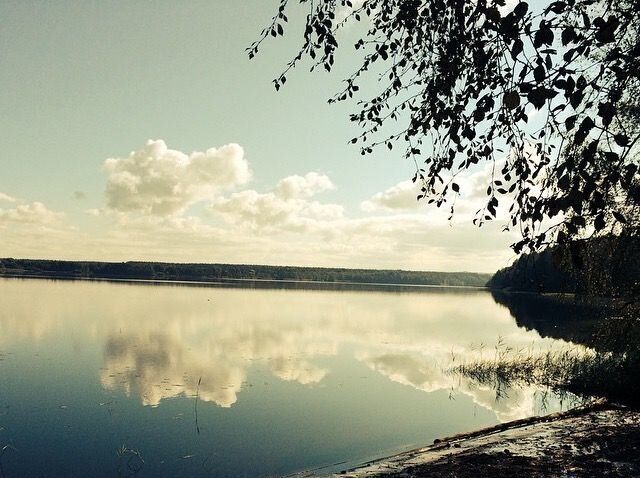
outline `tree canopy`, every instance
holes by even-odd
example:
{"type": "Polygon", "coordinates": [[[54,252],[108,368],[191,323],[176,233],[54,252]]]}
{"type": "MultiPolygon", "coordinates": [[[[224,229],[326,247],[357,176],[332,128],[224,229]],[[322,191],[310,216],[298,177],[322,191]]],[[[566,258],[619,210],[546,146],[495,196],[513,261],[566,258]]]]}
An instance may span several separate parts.
{"type": "MultiPolygon", "coordinates": [[[[505,0],[299,0],[308,9],[301,47],[273,83],[277,90],[283,86],[292,70],[305,61],[331,72],[339,46],[342,27],[359,22],[363,32],[355,43],[357,67],[330,102],[353,100],[358,107],[349,119],[359,125],[362,133],[352,140],[365,156],[378,147],[401,150],[405,157],[415,161],[416,173],[412,180],[420,186],[419,200],[455,211],[455,200],[461,190],[456,178],[488,164],[491,172],[486,188],[486,200],[473,221],[480,225],[499,216],[499,207],[506,210],[505,228],[518,230],[522,239],[513,245],[517,253],[592,235],[637,233],[640,222],[640,171],[637,152],[640,145],[640,0],[564,0],[535,5],[522,1],[507,6],[505,0]],[[378,78],[379,89],[369,95],[363,85],[369,77],[378,78]]],[[[256,42],[247,49],[251,59],[267,38],[284,35],[291,6],[289,0],[281,0],[277,11],[256,42]]]]}
{"type": "Polygon", "coordinates": [[[640,296],[640,237],[609,236],[571,242],[568,246],[559,246],[549,247],[543,251],[521,256],[509,267],[497,271],[487,285],[492,289],[504,289],[540,293],[562,293],[575,294],[580,298],[592,299],[596,297],[623,298],[637,303],[640,296]]]}

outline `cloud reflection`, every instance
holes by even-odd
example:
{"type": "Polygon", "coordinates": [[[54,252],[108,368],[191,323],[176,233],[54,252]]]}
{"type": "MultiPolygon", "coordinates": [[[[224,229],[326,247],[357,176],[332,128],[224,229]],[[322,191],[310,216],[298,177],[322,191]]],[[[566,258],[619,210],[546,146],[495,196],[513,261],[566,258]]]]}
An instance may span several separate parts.
{"type": "Polygon", "coordinates": [[[245,369],[219,357],[191,351],[173,337],[163,334],[110,336],[105,343],[105,361],[101,376],[101,383],[105,388],[113,390],[122,389],[127,396],[138,396],[144,405],[157,406],[164,399],[180,396],[195,396],[197,390],[201,400],[215,403],[223,407],[230,407],[237,399],[237,395],[245,378],[245,369]],[[200,377],[204,378],[198,390],[197,384],[200,377]]]}
{"type": "Polygon", "coordinates": [[[535,415],[537,403],[535,397],[537,391],[536,387],[520,388],[512,388],[505,390],[502,396],[497,399],[495,390],[489,387],[479,385],[467,378],[445,372],[445,366],[436,364],[431,357],[396,354],[385,355],[363,358],[364,362],[373,370],[400,384],[408,385],[428,393],[440,390],[447,390],[468,396],[478,405],[494,412],[500,421],[504,422],[535,415]]]}
{"type": "Polygon", "coordinates": [[[0,346],[6,350],[13,342],[29,340],[45,345],[69,333],[77,341],[98,346],[104,358],[99,380],[105,389],[122,392],[148,406],[158,406],[164,400],[199,393],[200,400],[231,408],[250,383],[254,369],[269,374],[275,379],[306,387],[331,384],[330,377],[356,361],[393,382],[431,393],[444,390],[468,396],[479,406],[493,411],[501,421],[533,415],[537,402],[534,389],[508,390],[503,399],[497,400],[493,390],[476,385],[468,379],[446,373],[454,356],[456,361],[478,358],[480,344],[494,345],[499,337],[516,350],[559,348],[567,346],[565,342],[549,338],[543,339],[534,331],[518,328],[506,309],[494,302],[489,292],[431,291],[416,293],[387,293],[217,288],[166,287],[113,284],[5,281],[0,285],[12,312],[0,316],[0,346]],[[29,296],[38,297],[38,301],[24,301],[26,284],[29,296]],[[74,301],[69,301],[69,288],[73,288],[74,301]]]}

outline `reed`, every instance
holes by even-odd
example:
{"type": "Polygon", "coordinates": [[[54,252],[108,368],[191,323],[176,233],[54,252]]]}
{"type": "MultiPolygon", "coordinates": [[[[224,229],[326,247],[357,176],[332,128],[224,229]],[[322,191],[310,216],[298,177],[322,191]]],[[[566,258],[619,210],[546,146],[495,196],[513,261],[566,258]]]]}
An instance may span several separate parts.
{"type": "Polygon", "coordinates": [[[493,387],[499,398],[510,388],[532,385],[544,387],[561,394],[569,392],[583,398],[603,398],[630,405],[640,405],[640,354],[637,349],[621,351],[597,351],[581,349],[569,349],[538,354],[530,352],[526,353],[510,351],[501,352],[493,358],[466,362],[452,368],[451,371],[471,379],[480,384],[493,387]]]}

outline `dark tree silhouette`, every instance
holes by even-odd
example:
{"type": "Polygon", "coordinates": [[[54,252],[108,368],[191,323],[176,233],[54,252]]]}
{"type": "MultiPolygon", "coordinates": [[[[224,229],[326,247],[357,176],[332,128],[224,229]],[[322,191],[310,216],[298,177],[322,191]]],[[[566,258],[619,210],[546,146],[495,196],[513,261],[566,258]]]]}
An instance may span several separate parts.
{"type": "MultiPolygon", "coordinates": [[[[488,164],[492,170],[486,191],[486,202],[473,221],[478,224],[497,218],[499,206],[509,211],[505,229],[519,229],[522,239],[513,245],[516,253],[593,235],[636,234],[640,220],[640,172],[637,152],[640,146],[640,0],[572,0],[548,2],[538,9],[522,1],[508,8],[503,0],[300,0],[308,9],[302,46],[274,83],[277,90],[284,85],[288,74],[304,59],[330,72],[339,46],[340,28],[358,21],[365,30],[355,45],[358,66],[330,102],[356,99],[358,111],[350,116],[363,130],[352,142],[360,144],[363,156],[378,147],[403,147],[405,157],[415,160],[416,172],[413,180],[422,186],[417,199],[452,208],[461,189],[455,177],[488,164]],[[366,97],[367,77],[379,78],[379,89],[366,97]]],[[[290,1],[280,0],[278,11],[255,43],[247,49],[251,59],[266,38],[283,35],[290,1]]]]}
{"type": "Polygon", "coordinates": [[[563,293],[576,294],[582,298],[607,297],[623,298],[638,303],[640,299],[640,237],[623,237],[609,236],[580,241],[574,241],[567,245],[550,247],[540,252],[525,255],[517,259],[511,266],[497,271],[487,285],[492,289],[502,289],[540,293],[563,293]]]}

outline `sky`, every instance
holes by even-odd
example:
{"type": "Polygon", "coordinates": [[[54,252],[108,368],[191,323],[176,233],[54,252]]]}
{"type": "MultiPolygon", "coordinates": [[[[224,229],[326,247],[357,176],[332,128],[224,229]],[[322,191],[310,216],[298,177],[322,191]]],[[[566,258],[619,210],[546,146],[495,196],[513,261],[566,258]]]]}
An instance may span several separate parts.
{"type": "Polygon", "coordinates": [[[516,237],[501,231],[502,222],[477,228],[470,221],[483,196],[487,171],[478,170],[461,180],[456,216],[449,222],[447,213],[416,202],[417,191],[410,180],[416,168],[397,151],[380,150],[363,158],[349,140],[359,132],[347,119],[355,104],[327,104],[327,99],[340,88],[340,80],[354,68],[356,27],[346,29],[339,40],[343,44],[333,73],[310,72],[307,64],[288,75],[287,85],[277,93],[271,83],[301,42],[301,24],[293,21],[284,38],[266,42],[257,58],[249,61],[245,51],[280,4],[277,0],[141,1],[5,1],[0,6],[0,257],[119,261],[134,260],[235,263],[491,272],[508,265],[514,257],[509,247],[516,237]]]}

